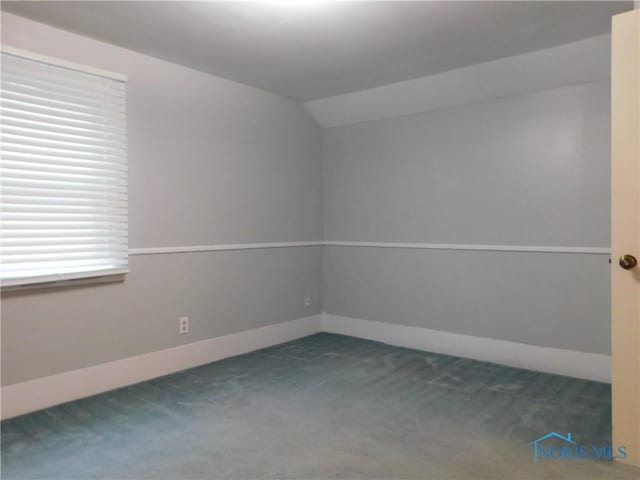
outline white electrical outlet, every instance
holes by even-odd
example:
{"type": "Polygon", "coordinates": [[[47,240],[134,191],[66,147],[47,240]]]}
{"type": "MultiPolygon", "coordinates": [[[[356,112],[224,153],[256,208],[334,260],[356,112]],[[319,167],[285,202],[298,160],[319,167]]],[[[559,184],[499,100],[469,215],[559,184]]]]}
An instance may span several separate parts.
{"type": "Polygon", "coordinates": [[[310,308],[312,304],[311,296],[310,295],[306,295],[304,300],[306,309],[307,308],[310,308]]]}
{"type": "Polygon", "coordinates": [[[188,333],[189,329],[189,317],[181,317],[179,320],[179,332],[180,334],[184,334],[188,333]]]}

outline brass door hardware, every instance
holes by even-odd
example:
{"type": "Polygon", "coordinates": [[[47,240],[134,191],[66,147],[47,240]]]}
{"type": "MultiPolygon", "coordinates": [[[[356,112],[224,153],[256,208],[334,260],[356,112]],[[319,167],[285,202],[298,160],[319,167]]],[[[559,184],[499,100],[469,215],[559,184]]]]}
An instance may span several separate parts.
{"type": "Polygon", "coordinates": [[[623,269],[628,270],[634,268],[637,264],[637,260],[634,256],[629,254],[624,254],[626,255],[622,255],[619,259],[619,264],[623,269]]]}

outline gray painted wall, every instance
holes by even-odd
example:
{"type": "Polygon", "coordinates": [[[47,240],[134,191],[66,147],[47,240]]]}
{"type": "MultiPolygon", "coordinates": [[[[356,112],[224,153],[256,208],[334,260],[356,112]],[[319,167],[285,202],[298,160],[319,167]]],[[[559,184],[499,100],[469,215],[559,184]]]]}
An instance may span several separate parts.
{"type": "MultiPolygon", "coordinates": [[[[2,42],[8,45],[128,75],[129,183],[130,248],[237,243],[308,241],[322,239],[321,132],[314,120],[296,103],[285,98],[3,13],[2,18],[2,42]]],[[[44,290],[2,294],[2,382],[6,385],[74,369],[318,313],[322,310],[322,246],[251,251],[198,253],[131,257],[131,271],[124,283],[55,290],[44,290]],[[191,332],[186,335],[178,335],[178,316],[191,316],[191,332]],[[304,308],[304,295],[312,294],[313,308],[304,308]]]]}
{"type": "Polygon", "coordinates": [[[415,242],[473,244],[547,245],[609,247],[610,186],[609,85],[602,82],[574,86],[432,111],[427,113],[333,128],[325,130],[325,240],[348,241],[415,242]]]}
{"type": "MultiPolygon", "coordinates": [[[[299,105],[284,98],[3,13],[1,41],[14,46],[129,75],[130,246],[134,248],[212,244],[320,240],[324,231],[324,240],[608,247],[609,243],[609,107],[607,82],[596,82],[489,100],[401,117],[329,129],[324,132],[325,159],[322,164],[322,132],[299,105]]],[[[585,255],[415,250],[332,246],[131,257],[131,272],[124,283],[8,293],[2,297],[2,383],[10,384],[317,313],[324,309],[329,313],[547,346],[599,353],[609,353],[609,267],[606,256],[585,255]],[[191,332],[185,336],[177,335],[177,317],[191,316],[191,332]],[[306,293],[314,298],[312,309],[303,308],[306,293]]]]}
{"type": "MultiPolygon", "coordinates": [[[[594,82],[442,109],[402,117],[326,129],[324,143],[324,240],[339,241],[609,247],[610,176],[609,82],[594,82]]],[[[508,253],[392,249],[334,246],[325,248],[324,298],[327,313],[539,345],[598,353],[610,352],[609,274],[607,255],[508,253]]]]}
{"type": "Polygon", "coordinates": [[[322,300],[321,292],[322,246],[258,250],[139,256],[130,257],[131,272],[124,283],[60,289],[43,289],[37,292],[27,291],[2,299],[2,380],[5,385],[197,341],[319,313],[322,300]],[[190,333],[178,336],[178,318],[186,314],[190,315],[190,333]],[[310,293],[315,303],[312,309],[305,309],[303,297],[310,293]]]}

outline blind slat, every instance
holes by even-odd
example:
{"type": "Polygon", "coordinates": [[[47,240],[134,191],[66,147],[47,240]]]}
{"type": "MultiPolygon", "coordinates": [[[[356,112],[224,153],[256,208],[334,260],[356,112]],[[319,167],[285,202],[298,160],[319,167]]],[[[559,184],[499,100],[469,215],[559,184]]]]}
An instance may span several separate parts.
{"type": "Polygon", "coordinates": [[[95,149],[70,148],[52,144],[48,146],[37,145],[27,139],[27,142],[16,140],[6,140],[7,135],[3,135],[2,146],[3,144],[3,151],[19,153],[42,155],[50,157],[61,157],[97,159],[118,157],[122,155],[122,150],[117,150],[104,148],[102,152],[95,149]]]}
{"type": "Polygon", "coordinates": [[[102,160],[95,158],[71,158],[62,156],[46,155],[42,155],[19,152],[10,152],[2,150],[3,159],[14,160],[39,161],[46,163],[53,163],[61,165],[111,165],[115,166],[120,165],[121,168],[126,169],[126,164],[117,158],[111,158],[102,160]]]}
{"type": "Polygon", "coordinates": [[[78,188],[52,188],[48,186],[41,187],[37,186],[33,186],[25,187],[21,185],[17,186],[8,186],[2,185],[2,195],[27,195],[32,198],[37,199],[47,199],[51,201],[65,202],[67,198],[78,199],[97,199],[108,198],[117,201],[126,201],[125,191],[115,191],[111,192],[104,190],[100,192],[82,187],[78,188]]]}
{"type": "MultiPolygon", "coordinates": [[[[124,191],[124,187],[113,183],[108,183],[100,180],[99,178],[80,181],[71,178],[67,179],[62,178],[49,180],[45,179],[40,179],[33,176],[28,177],[24,176],[13,176],[5,175],[2,180],[7,186],[18,185],[24,186],[45,187],[55,188],[58,187],[73,190],[88,190],[92,191],[100,186],[106,191],[124,191]]],[[[2,169],[7,171],[10,169],[2,169]]]]}
{"type": "Polygon", "coordinates": [[[54,246],[77,245],[101,245],[123,237],[95,236],[80,236],[58,237],[52,237],[26,237],[6,238],[1,241],[0,244],[2,248],[18,246],[29,246],[50,245],[54,246]]]}
{"type": "Polygon", "coordinates": [[[112,211],[127,212],[127,206],[123,203],[104,206],[102,202],[94,201],[91,203],[77,204],[79,203],[59,204],[55,204],[52,202],[40,202],[36,203],[30,202],[19,202],[7,200],[5,196],[2,197],[3,204],[11,206],[10,211],[40,212],[97,212],[112,211]]]}
{"type": "Polygon", "coordinates": [[[95,258],[65,258],[67,259],[55,261],[46,261],[40,260],[29,262],[24,262],[20,265],[10,265],[3,268],[3,279],[5,274],[14,278],[24,271],[29,271],[29,277],[38,274],[42,271],[54,273],[57,268],[63,272],[74,271],[77,269],[83,269],[87,267],[95,268],[98,267],[112,267],[127,265],[120,262],[111,262],[107,259],[95,258]]]}
{"type": "Polygon", "coordinates": [[[7,175],[11,175],[18,177],[30,176],[38,180],[67,180],[79,183],[93,184],[97,182],[100,186],[107,182],[104,181],[110,179],[126,178],[126,173],[118,172],[109,172],[99,171],[97,175],[89,173],[71,173],[60,168],[60,171],[44,170],[36,168],[12,168],[5,165],[2,172],[7,175]]]}
{"type": "Polygon", "coordinates": [[[44,138],[38,134],[18,134],[2,129],[0,135],[4,141],[30,145],[46,148],[56,148],[64,150],[77,151],[81,152],[85,151],[102,153],[106,151],[119,154],[123,153],[120,142],[110,142],[97,138],[90,140],[79,141],[69,138],[65,140],[60,139],[44,138]]]}
{"type": "Polygon", "coordinates": [[[15,229],[2,235],[4,239],[21,238],[28,238],[32,239],[44,237],[49,237],[54,234],[56,238],[60,238],[71,237],[79,235],[95,235],[100,236],[103,238],[111,237],[118,238],[126,238],[126,235],[119,236],[112,233],[111,229],[103,228],[63,227],[55,230],[55,232],[45,228],[15,229]]]}
{"type": "Polygon", "coordinates": [[[41,125],[26,125],[15,126],[10,124],[10,119],[5,119],[2,126],[1,132],[4,134],[11,134],[23,137],[29,137],[43,141],[50,139],[54,141],[65,140],[70,141],[74,144],[81,144],[94,145],[96,141],[103,141],[108,145],[112,143],[117,145],[121,145],[123,141],[122,136],[111,135],[107,136],[103,134],[99,136],[92,136],[83,132],[63,133],[45,128],[41,125]]]}
{"type": "Polygon", "coordinates": [[[3,117],[37,121],[63,126],[91,129],[97,129],[101,128],[105,131],[112,131],[123,134],[125,133],[125,126],[120,124],[124,120],[114,121],[107,122],[108,118],[101,122],[89,119],[77,119],[46,113],[31,111],[26,110],[22,108],[15,108],[8,106],[2,106],[0,101],[0,107],[3,117]]]}
{"type": "Polygon", "coordinates": [[[126,112],[121,112],[111,111],[105,108],[101,112],[96,110],[94,114],[70,107],[66,108],[54,106],[49,104],[44,104],[22,100],[13,99],[5,95],[0,103],[1,108],[9,110],[26,110],[32,113],[37,113],[51,116],[95,123],[109,121],[116,122],[125,118],[126,112]]]}
{"type": "Polygon", "coordinates": [[[87,97],[74,95],[62,92],[56,92],[46,88],[30,87],[23,84],[11,83],[3,82],[0,86],[0,90],[9,98],[19,98],[32,99],[41,103],[65,105],[71,105],[75,108],[81,109],[85,108],[96,109],[105,105],[109,105],[116,110],[123,112],[121,98],[117,97],[110,98],[103,95],[94,97],[87,97]]]}
{"type": "Polygon", "coordinates": [[[56,173],[62,172],[88,174],[118,174],[126,177],[127,170],[123,166],[104,164],[85,164],[88,162],[81,162],[75,165],[64,163],[51,165],[49,162],[36,161],[13,160],[3,159],[2,161],[4,166],[13,168],[56,173]]]}
{"type": "Polygon", "coordinates": [[[60,83],[56,84],[45,78],[30,78],[26,79],[15,72],[7,71],[2,77],[2,81],[0,87],[4,90],[22,93],[33,94],[37,94],[44,91],[51,92],[56,98],[77,100],[83,102],[95,102],[99,99],[112,103],[124,99],[126,95],[125,90],[107,90],[103,88],[97,95],[92,91],[85,88],[79,89],[73,86],[60,83]]]}

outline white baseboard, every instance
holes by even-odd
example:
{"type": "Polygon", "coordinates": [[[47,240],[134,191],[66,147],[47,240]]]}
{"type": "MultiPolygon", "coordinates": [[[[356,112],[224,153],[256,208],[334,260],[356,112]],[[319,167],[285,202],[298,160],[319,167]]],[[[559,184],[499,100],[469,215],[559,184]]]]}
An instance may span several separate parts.
{"type": "Polygon", "coordinates": [[[307,317],[201,341],[163,350],[45,377],[2,387],[2,396],[1,417],[5,419],[129,385],[233,356],[238,355],[310,335],[321,331],[321,315],[307,317]]]}
{"type": "Polygon", "coordinates": [[[1,418],[5,419],[155,378],[229,357],[246,353],[323,331],[383,342],[389,344],[495,363],[504,365],[604,382],[611,381],[611,358],[606,355],[535,346],[519,343],[458,334],[447,332],[339,316],[324,313],[319,315],[289,321],[128,358],[2,387],[1,418]]]}
{"type": "Polygon", "coordinates": [[[610,383],[611,379],[611,358],[607,355],[536,346],[514,342],[459,334],[417,327],[400,325],[333,315],[324,313],[322,321],[322,331],[353,336],[399,346],[483,361],[514,367],[610,383]]]}

